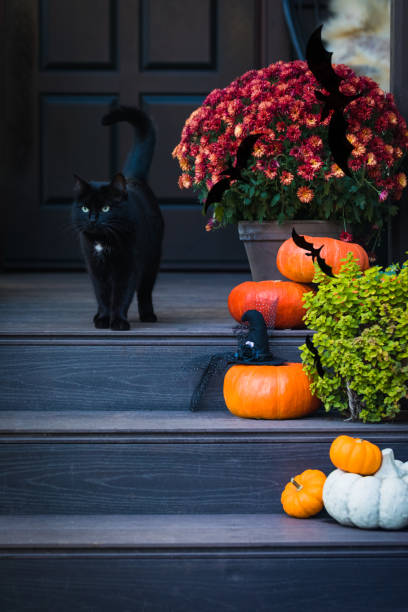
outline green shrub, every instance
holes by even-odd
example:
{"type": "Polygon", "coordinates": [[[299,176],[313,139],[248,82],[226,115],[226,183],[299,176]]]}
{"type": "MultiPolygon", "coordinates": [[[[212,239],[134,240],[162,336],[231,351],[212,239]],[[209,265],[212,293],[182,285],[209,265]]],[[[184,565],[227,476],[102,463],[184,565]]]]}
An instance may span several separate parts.
{"type": "Polygon", "coordinates": [[[334,279],[324,275],[317,266],[314,281],[318,283],[318,292],[305,294],[304,301],[308,309],[305,319],[309,327],[317,332],[312,339],[319,353],[325,373],[323,378],[318,376],[312,354],[304,344],[301,348],[301,355],[305,370],[310,376],[312,389],[323,401],[326,411],[334,408],[345,414],[349,414],[353,420],[360,419],[365,422],[376,422],[394,417],[400,411],[400,400],[408,395],[408,261],[401,266],[393,265],[384,270],[377,265],[362,273],[350,252],[341,270],[334,279]]]}

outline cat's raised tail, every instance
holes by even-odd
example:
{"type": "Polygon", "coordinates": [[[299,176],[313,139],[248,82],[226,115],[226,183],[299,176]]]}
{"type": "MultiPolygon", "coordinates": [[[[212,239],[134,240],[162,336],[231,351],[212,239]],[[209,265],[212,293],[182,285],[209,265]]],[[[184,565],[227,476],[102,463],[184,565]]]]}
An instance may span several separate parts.
{"type": "Polygon", "coordinates": [[[133,179],[146,180],[151,163],[154,151],[156,138],[154,125],[149,116],[143,111],[135,107],[119,106],[102,117],[101,122],[104,125],[111,125],[115,123],[125,121],[131,124],[134,128],[134,143],[127,157],[123,171],[124,176],[129,179],[133,179]]]}

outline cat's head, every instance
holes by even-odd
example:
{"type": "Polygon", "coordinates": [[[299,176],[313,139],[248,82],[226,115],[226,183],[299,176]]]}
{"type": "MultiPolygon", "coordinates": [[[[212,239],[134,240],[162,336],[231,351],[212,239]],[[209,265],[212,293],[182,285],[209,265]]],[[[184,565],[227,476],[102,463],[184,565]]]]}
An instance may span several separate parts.
{"type": "Polygon", "coordinates": [[[128,196],[126,180],[122,173],[117,173],[110,183],[101,183],[89,182],[75,174],[74,194],[75,198],[72,213],[73,222],[78,231],[86,234],[98,236],[109,235],[113,227],[119,228],[126,217],[126,211],[124,210],[128,196]]]}

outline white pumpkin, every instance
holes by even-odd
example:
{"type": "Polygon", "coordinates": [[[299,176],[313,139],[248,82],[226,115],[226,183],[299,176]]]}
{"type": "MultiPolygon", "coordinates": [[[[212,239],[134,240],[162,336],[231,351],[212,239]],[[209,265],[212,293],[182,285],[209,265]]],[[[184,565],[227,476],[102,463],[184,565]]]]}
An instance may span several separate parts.
{"type": "Polygon", "coordinates": [[[328,513],[336,520],[343,525],[367,528],[401,529],[408,525],[408,464],[395,460],[392,449],[384,449],[382,453],[383,457],[381,468],[373,476],[361,476],[357,474],[345,472],[339,469],[333,471],[326,479],[323,490],[323,502],[328,513]]]}

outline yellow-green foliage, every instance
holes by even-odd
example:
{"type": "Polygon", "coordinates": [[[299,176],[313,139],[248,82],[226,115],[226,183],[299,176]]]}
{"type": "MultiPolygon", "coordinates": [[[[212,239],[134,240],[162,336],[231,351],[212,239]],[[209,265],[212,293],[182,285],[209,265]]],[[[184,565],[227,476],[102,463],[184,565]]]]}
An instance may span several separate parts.
{"type": "Polygon", "coordinates": [[[318,377],[313,358],[305,344],[300,347],[303,364],[312,381],[312,390],[321,398],[328,412],[333,407],[346,414],[349,408],[347,386],[358,400],[360,412],[358,417],[365,422],[374,422],[394,417],[399,411],[400,400],[408,393],[408,261],[401,266],[393,265],[384,270],[377,265],[361,273],[350,252],[341,271],[334,280],[323,274],[317,267],[314,281],[320,285],[316,294],[308,293],[303,298],[308,309],[306,319],[308,326],[317,332],[313,337],[313,341],[320,355],[325,374],[323,378],[318,377]]]}

